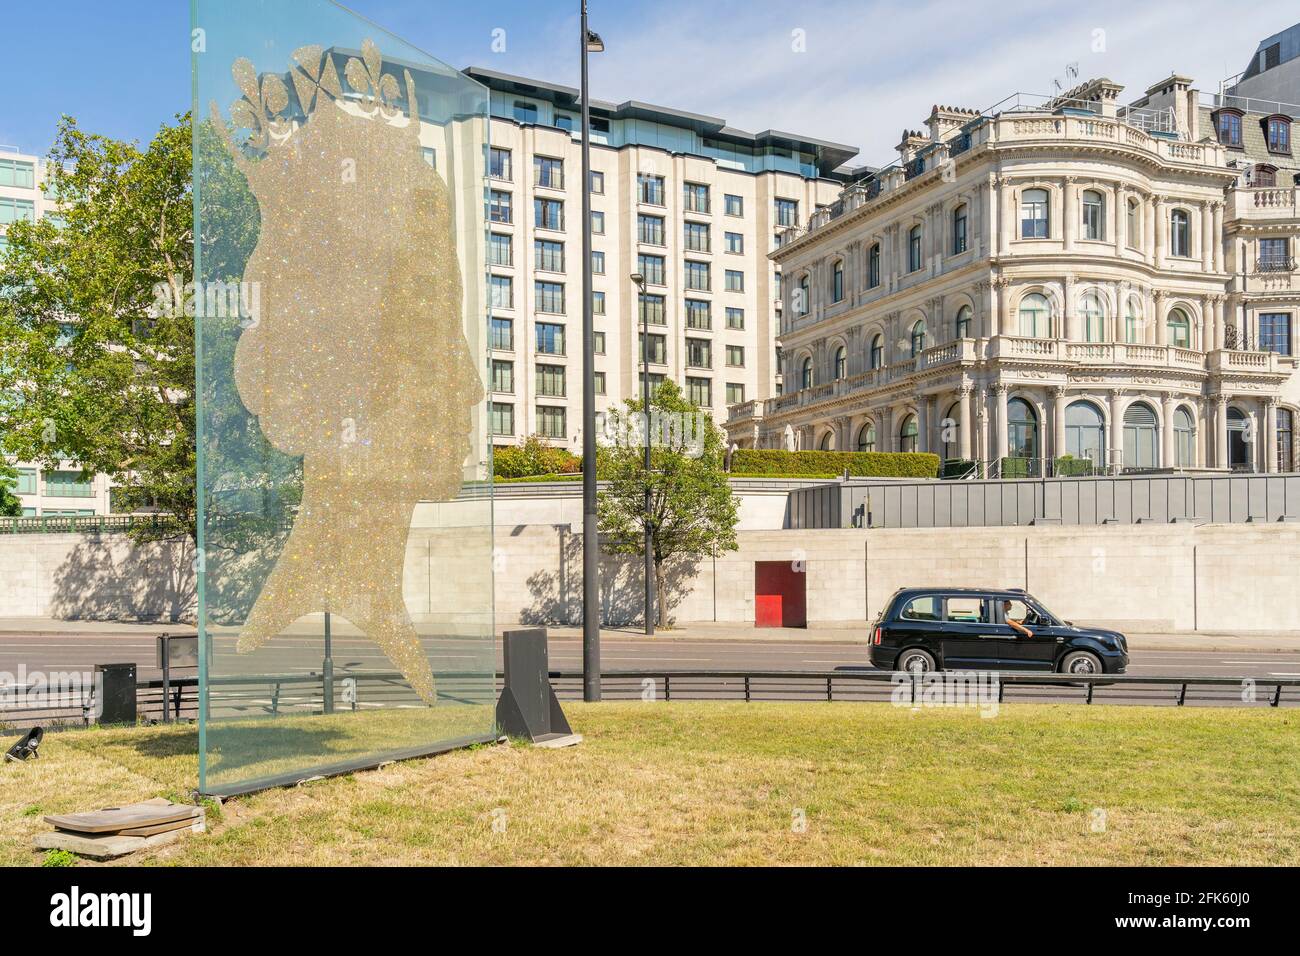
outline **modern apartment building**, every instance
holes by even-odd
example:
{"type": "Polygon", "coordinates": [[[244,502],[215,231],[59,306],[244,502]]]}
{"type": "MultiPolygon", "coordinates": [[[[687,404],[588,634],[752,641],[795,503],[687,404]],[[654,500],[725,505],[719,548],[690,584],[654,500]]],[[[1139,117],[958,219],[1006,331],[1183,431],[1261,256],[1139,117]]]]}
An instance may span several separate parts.
{"type": "MultiPolygon", "coordinates": [[[[853,148],[770,130],[755,134],[729,127],[723,119],[634,102],[591,101],[591,191],[597,411],[640,395],[642,321],[649,331],[651,383],[672,377],[690,398],[723,420],[726,406],[778,394],[782,381],[776,359],[781,303],[778,265],[767,258],[782,230],[802,224],[815,209],[834,200],[846,182],[839,168],[857,153],[853,148]],[[634,272],[646,278],[643,294],[629,279],[634,272]]],[[[491,88],[489,216],[491,427],[496,445],[517,442],[532,434],[580,452],[582,415],[582,201],[579,90],[470,67],[463,72],[491,88]]]]}
{"type": "MultiPolygon", "coordinates": [[[[110,514],[110,484],[107,476],[97,475],[88,481],[81,481],[81,469],[74,462],[61,462],[57,469],[48,469],[34,463],[14,462],[19,474],[17,493],[22,502],[24,515],[77,516],[110,514]]],[[[4,252],[8,227],[16,221],[32,221],[56,214],[55,204],[46,196],[42,188],[45,172],[45,159],[21,153],[14,147],[0,147],[0,257],[4,252]]]]}
{"type": "Polygon", "coordinates": [[[1296,356],[1300,285],[1294,259],[1300,231],[1290,131],[1300,106],[1253,114],[1221,95],[1202,97],[1185,77],[1171,76],[1130,107],[1120,106],[1121,86],[1099,78],[1056,98],[1014,96],[988,111],[934,107],[923,131],[905,131],[894,163],[859,179],[772,254],[785,275],[784,395],[731,407],[727,431],[739,446],[930,451],[971,464],[958,473],[1020,474],[1162,468],[1295,470],[1300,388],[1296,356]]]}

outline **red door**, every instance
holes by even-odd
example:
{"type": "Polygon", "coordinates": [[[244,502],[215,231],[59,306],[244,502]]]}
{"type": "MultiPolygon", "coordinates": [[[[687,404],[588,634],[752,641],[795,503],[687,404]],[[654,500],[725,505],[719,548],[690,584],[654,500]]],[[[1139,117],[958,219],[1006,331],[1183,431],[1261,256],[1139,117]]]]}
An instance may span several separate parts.
{"type": "Polygon", "coordinates": [[[803,564],[790,561],[768,561],[755,563],[755,627],[806,627],[806,573],[802,570],[803,564]]]}

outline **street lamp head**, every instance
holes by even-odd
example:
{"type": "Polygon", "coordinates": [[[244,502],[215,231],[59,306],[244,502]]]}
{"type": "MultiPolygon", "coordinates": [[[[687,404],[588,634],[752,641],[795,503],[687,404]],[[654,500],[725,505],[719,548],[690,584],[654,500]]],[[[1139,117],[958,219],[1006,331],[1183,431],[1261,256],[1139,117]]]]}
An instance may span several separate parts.
{"type": "Polygon", "coordinates": [[[643,288],[645,283],[644,275],[640,273],[632,273],[630,278],[633,283],[639,287],[643,288]]]}
{"type": "Polygon", "coordinates": [[[601,53],[605,51],[604,43],[600,36],[593,31],[588,30],[587,34],[586,49],[588,52],[601,53]]]}

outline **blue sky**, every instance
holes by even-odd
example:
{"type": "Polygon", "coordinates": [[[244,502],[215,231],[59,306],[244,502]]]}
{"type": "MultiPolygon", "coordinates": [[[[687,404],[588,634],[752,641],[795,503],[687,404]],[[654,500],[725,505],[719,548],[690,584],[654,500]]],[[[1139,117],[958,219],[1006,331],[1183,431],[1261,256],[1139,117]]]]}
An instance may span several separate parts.
{"type": "MultiPolygon", "coordinates": [[[[1216,90],[1219,79],[1243,70],[1258,41],[1300,19],[1294,0],[1264,0],[1248,6],[1216,0],[1093,0],[1086,4],[1039,0],[878,2],[874,0],[590,0],[591,25],[603,35],[609,51],[592,59],[592,96],[615,101],[634,99],[722,117],[735,126],[753,131],[771,128],[859,146],[862,162],[886,163],[904,128],[919,128],[934,102],[983,109],[1016,91],[1047,93],[1069,63],[1078,63],[1081,78],[1103,75],[1126,85],[1129,100],[1174,70],[1192,76],[1201,90],[1216,90]]],[[[0,143],[45,153],[61,113],[73,113],[87,130],[141,140],[189,102],[188,0],[53,0],[19,5],[2,16],[8,42],[0,67],[0,82],[9,94],[0,115],[0,143]]],[[[349,7],[456,67],[476,65],[576,86],[576,2],[507,0],[473,3],[438,0],[352,0],[349,7]],[[494,31],[504,31],[504,51],[493,51],[494,31]]],[[[266,0],[309,9],[323,0],[266,0]]]]}

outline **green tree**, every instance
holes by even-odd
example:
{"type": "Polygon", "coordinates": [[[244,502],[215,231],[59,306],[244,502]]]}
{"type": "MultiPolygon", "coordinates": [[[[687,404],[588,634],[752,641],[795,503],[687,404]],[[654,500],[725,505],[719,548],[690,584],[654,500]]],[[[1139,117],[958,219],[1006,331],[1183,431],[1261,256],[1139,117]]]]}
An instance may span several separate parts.
{"type": "Polygon", "coordinates": [[[192,271],[191,133],[188,116],[161,128],[147,148],[81,131],[73,118],[64,116],[49,158],[46,192],[59,202],[59,215],[11,225],[7,253],[0,265],[0,442],[7,453],[54,468],[64,459],[76,461],[86,474],[107,473],[120,485],[119,500],[129,507],[153,506],[174,515],[191,536],[195,533],[194,436],[194,322],[192,310],[155,308],[162,289],[171,303],[185,303],[185,286],[192,271]]]}
{"type": "Polygon", "coordinates": [[[15,493],[18,479],[18,473],[16,469],[0,458],[0,516],[7,517],[16,517],[22,515],[22,503],[15,493]]]}
{"type": "Polygon", "coordinates": [[[676,384],[667,379],[651,397],[652,470],[646,474],[641,421],[642,403],[638,400],[625,401],[623,410],[610,410],[606,433],[613,440],[598,453],[598,472],[608,485],[598,496],[598,522],[607,547],[613,553],[643,556],[646,523],[645,492],[648,483],[651,494],[648,524],[653,532],[652,554],[656,581],[657,624],[668,627],[671,595],[668,577],[709,555],[737,549],[738,498],[733,495],[724,469],[724,436],[709,417],[687,400],[676,384]]]}

